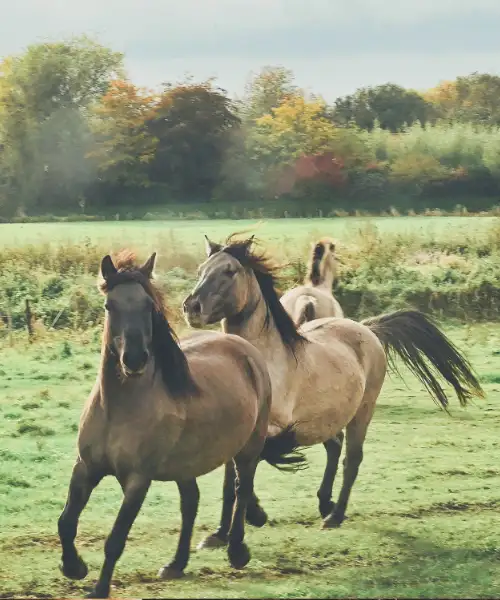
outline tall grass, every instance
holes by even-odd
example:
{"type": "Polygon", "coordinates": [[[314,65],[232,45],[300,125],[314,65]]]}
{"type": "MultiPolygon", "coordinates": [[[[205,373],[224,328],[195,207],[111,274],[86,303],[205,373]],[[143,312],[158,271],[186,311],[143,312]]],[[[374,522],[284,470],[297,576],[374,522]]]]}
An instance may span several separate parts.
{"type": "MultiPolygon", "coordinates": [[[[467,320],[483,320],[500,317],[500,219],[494,221],[482,230],[468,234],[462,232],[436,235],[423,231],[416,233],[382,232],[370,222],[352,227],[345,239],[339,241],[338,250],[341,262],[339,282],[335,291],[348,316],[359,318],[395,308],[411,306],[440,315],[467,320]]],[[[29,297],[36,318],[36,329],[39,335],[51,327],[81,329],[93,327],[101,322],[103,301],[96,284],[101,257],[109,251],[109,244],[88,241],[81,243],[44,243],[0,248],[0,336],[7,336],[10,323],[14,329],[26,328],[25,301],[29,297]]],[[[164,290],[175,322],[181,321],[180,302],[196,282],[196,267],[204,258],[201,249],[186,249],[171,231],[155,240],[159,255],[157,269],[159,286],[164,290]]],[[[317,237],[316,231],[301,241],[286,236],[265,247],[283,265],[281,291],[299,283],[304,277],[310,241],[317,237]]],[[[146,247],[137,244],[135,249],[140,259],[146,258],[146,247]]],[[[120,244],[111,242],[112,249],[119,250],[120,244]]]]}

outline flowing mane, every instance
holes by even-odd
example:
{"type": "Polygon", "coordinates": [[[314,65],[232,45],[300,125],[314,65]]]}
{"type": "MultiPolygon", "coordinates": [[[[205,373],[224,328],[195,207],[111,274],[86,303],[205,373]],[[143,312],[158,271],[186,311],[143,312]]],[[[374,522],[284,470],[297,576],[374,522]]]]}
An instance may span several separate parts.
{"type": "Polygon", "coordinates": [[[286,347],[294,354],[297,345],[307,340],[299,333],[293,321],[282,305],[275,287],[278,280],[277,272],[278,266],[273,263],[272,259],[264,254],[257,254],[250,249],[254,238],[243,240],[233,240],[235,234],[229,236],[222,250],[236,259],[244,266],[252,270],[256,278],[265,301],[267,310],[265,322],[265,328],[269,327],[272,316],[282,340],[286,347]]]}
{"type": "MultiPolygon", "coordinates": [[[[151,279],[144,274],[137,265],[135,255],[128,251],[122,251],[115,260],[117,272],[99,283],[99,288],[102,293],[106,294],[118,285],[131,282],[139,283],[154,303],[153,312],[153,350],[156,367],[160,368],[164,385],[173,396],[196,393],[197,387],[192,377],[186,357],[179,345],[177,336],[169,324],[167,311],[163,295],[151,279]]],[[[104,339],[105,344],[108,344],[108,340],[104,339]]]]}
{"type": "MultiPolygon", "coordinates": [[[[331,238],[322,238],[315,243],[310,259],[308,273],[305,279],[305,283],[309,282],[314,286],[322,285],[325,279],[324,264],[322,270],[321,267],[323,258],[328,247],[335,243],[331,238]]],[[[334,275],[337,274],[335,270],[334,275]]]]}

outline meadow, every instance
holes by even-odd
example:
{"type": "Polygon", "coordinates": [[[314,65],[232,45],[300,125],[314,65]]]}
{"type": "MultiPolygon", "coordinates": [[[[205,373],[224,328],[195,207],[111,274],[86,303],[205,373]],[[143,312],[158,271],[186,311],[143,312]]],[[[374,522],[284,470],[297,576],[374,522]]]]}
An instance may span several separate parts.
{"type": "MultiPolygon", "coordinates": [[[[253,559],[245,571],[232,571],[222,550],[193,552],[185,580],[164,583],[156,579],[156,571],[173,556],[181,519],[176,485],[155,483],[132,530],[127,547],[117,567],[113,597],[277,597],[423,597],[474,598],[500,596],[500,543],[496,523],[500,506],[500,470],[498,466],[500,411],[500,326],[496,322],[500,228],[495,217],[284,220],[264,222],[254,233],[285,264],[283,287],[293,284],[302,275],[309,242],[320,234],[336,237],[342,262],[339,291],[354,316],[377,313],[379,308],[415,304],[417,298],[434,298],[434,304],[423,306],[440,318],[443,328],[468,356],[478,373],[488,396],[463,410],[452,400],[450,416],[438,408],[408,372],[402,371],[408,386],[395,376],[387,379],[367,436],[364,459],[344,525],[338,530],[321,531],[316,495],[326,460],[322,446],[306,450],[310,468],[295,475],[279,473],[265,464],[259,467],[256,488],[271,520],[263,529],[246,528],[253,559]]],[[[82,516],[77,543],[91,570],[87,581],[74,583],[60,576],[57,519],[63,507],[74,457],[76,434],[81,407],[95,379],[99,357],[102,302],[95,285],[99,257],[109,250],[131,245],[144,258],[151,250],[159,250],[158,278],[166,293],[178,333],[185,330],[178,311],[179,301],[196,279],[196,266],[203,257],[203,233],[216,240],[257,223],[240,221],[152,222],[0,225],[0,312],[12,316],[12,327],[2,326],[0,334],[0,597],[79,597],[88,591],[102,562],[104,541],[118,510],[120,493],[117,482],[108,479],[96,490],[82,516]],[[23,321],[23,299],[30,295],[36,316],[34,340],[29,344],[23,321]],[[50,326],[63,308],[57,324],[50,326]]],[[[222,477],[221,469],[200,479],[201,503],[192,546],[218,524],[222,477]]],[[[338,494],[340,475],[333,491],[338,494]]]]}

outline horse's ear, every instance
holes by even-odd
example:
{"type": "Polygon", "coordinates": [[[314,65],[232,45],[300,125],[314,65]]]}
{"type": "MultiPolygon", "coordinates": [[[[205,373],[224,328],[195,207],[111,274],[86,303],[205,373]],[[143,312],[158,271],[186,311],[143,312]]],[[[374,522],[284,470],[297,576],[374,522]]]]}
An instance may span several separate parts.
{"type": "Polygon", "coordinates": [[[254,241],[255,235],[252,235],[249,239],[244,242],[246,252],[248,252],[254,241]]]}
{"type": "Polygon", "coordinates": [[[207,257],[209,257],[221,250],[222,250],[223,246],[220,244],[213,242],[209,239],[207,235],[205,235],[205,249],[207,257]]]}
{"type": "Polygon", "coordinates": [[[156,261],[156,256],[157,256],[156,252],[153,252],[153,253],[148,259],[139,269],[149,280],[151,278],[153,273],[156,261]]]}
{"type": "Polygon", "coordinates": [[[102,277],[106,280],[117,273],[117,270],[114,264],[110,255],[106,255],[101,262],[101,271],[102,277]]]}

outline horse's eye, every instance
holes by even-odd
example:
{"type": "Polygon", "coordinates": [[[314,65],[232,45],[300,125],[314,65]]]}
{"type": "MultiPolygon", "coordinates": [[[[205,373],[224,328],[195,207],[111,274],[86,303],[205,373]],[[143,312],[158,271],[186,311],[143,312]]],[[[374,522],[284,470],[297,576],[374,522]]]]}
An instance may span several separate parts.
{"type": "Polygon", "coordinates": [[[235,270],[231,267],[227,267],[225,271],[225,274],[229,277],[234,277],[236,274],[236,270],[235,270]]]}

